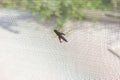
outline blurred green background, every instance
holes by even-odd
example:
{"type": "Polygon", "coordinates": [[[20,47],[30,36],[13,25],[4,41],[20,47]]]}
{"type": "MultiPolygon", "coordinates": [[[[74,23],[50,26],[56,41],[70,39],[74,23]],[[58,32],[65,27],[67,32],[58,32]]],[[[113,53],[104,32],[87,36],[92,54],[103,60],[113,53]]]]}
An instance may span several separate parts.
{"type": "Polygon", "coordinates": [[[26,10],[30,11],[34,14],[38,13],[39,14],[43,16],[43,20],[53,17],[53,16],[57,18],[56,19],[58,25],[55,27],[59,29],[62,28],[64,23],[65,23],[66,19],[73,19],[80,20],[84,19],[84,10],[102,10],[119,11],[120,9],[120,0],[0,0],[0,7],[3,8],[15,9],[26,10]]]}

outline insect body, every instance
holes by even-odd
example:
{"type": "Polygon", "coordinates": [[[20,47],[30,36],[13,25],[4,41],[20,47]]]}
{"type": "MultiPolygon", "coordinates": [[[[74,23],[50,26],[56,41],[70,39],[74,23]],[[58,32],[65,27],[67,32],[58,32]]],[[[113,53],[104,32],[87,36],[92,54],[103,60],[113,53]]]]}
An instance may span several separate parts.
{"type": "Polygon", "coordinates": [[[62,43],[61,39],[65,41],[66,42],[68,42],[64,37],[63,35],[66,35],[64,33],[57,31],[59,30],[54,30],[54,31],[58,37],[61,44],[61,41],[62,43]]]}

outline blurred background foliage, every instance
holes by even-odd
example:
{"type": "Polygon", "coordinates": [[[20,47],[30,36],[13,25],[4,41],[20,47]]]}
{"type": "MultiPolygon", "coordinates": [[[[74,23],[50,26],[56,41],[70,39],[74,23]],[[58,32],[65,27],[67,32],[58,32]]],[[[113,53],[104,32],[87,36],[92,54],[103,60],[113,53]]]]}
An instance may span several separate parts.
{"type": "Polygon", "coordinates": [[[24,10],[28,10],[32,12],[33,14],[37,14],[35,13],[42,15],[43,19],[42,17],[43,20],[48,19],[54,16],[56,19],[58,25],[56,27],[57,29],[61,29],[63,26],[63,25],[67,19],[75,19],[80,20],[84,19],[84,11],[82,10],[89,10],[87,9],[91,10],[89,9],[96,10],[119,10],[120,4],[120,0],[0,0],[0,7],[3,8],[11,8],[24,10]]]}

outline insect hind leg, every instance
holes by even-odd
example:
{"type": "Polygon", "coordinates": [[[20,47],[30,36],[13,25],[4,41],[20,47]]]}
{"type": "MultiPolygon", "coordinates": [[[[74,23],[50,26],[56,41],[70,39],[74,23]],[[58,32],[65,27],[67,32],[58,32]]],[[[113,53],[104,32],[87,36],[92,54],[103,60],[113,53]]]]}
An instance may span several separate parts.
{"type": "Polygon", "coordinates": [[[67,39],[66,39],[62,36],[60,37],[66,42],[68,42],[67,39]]]}

